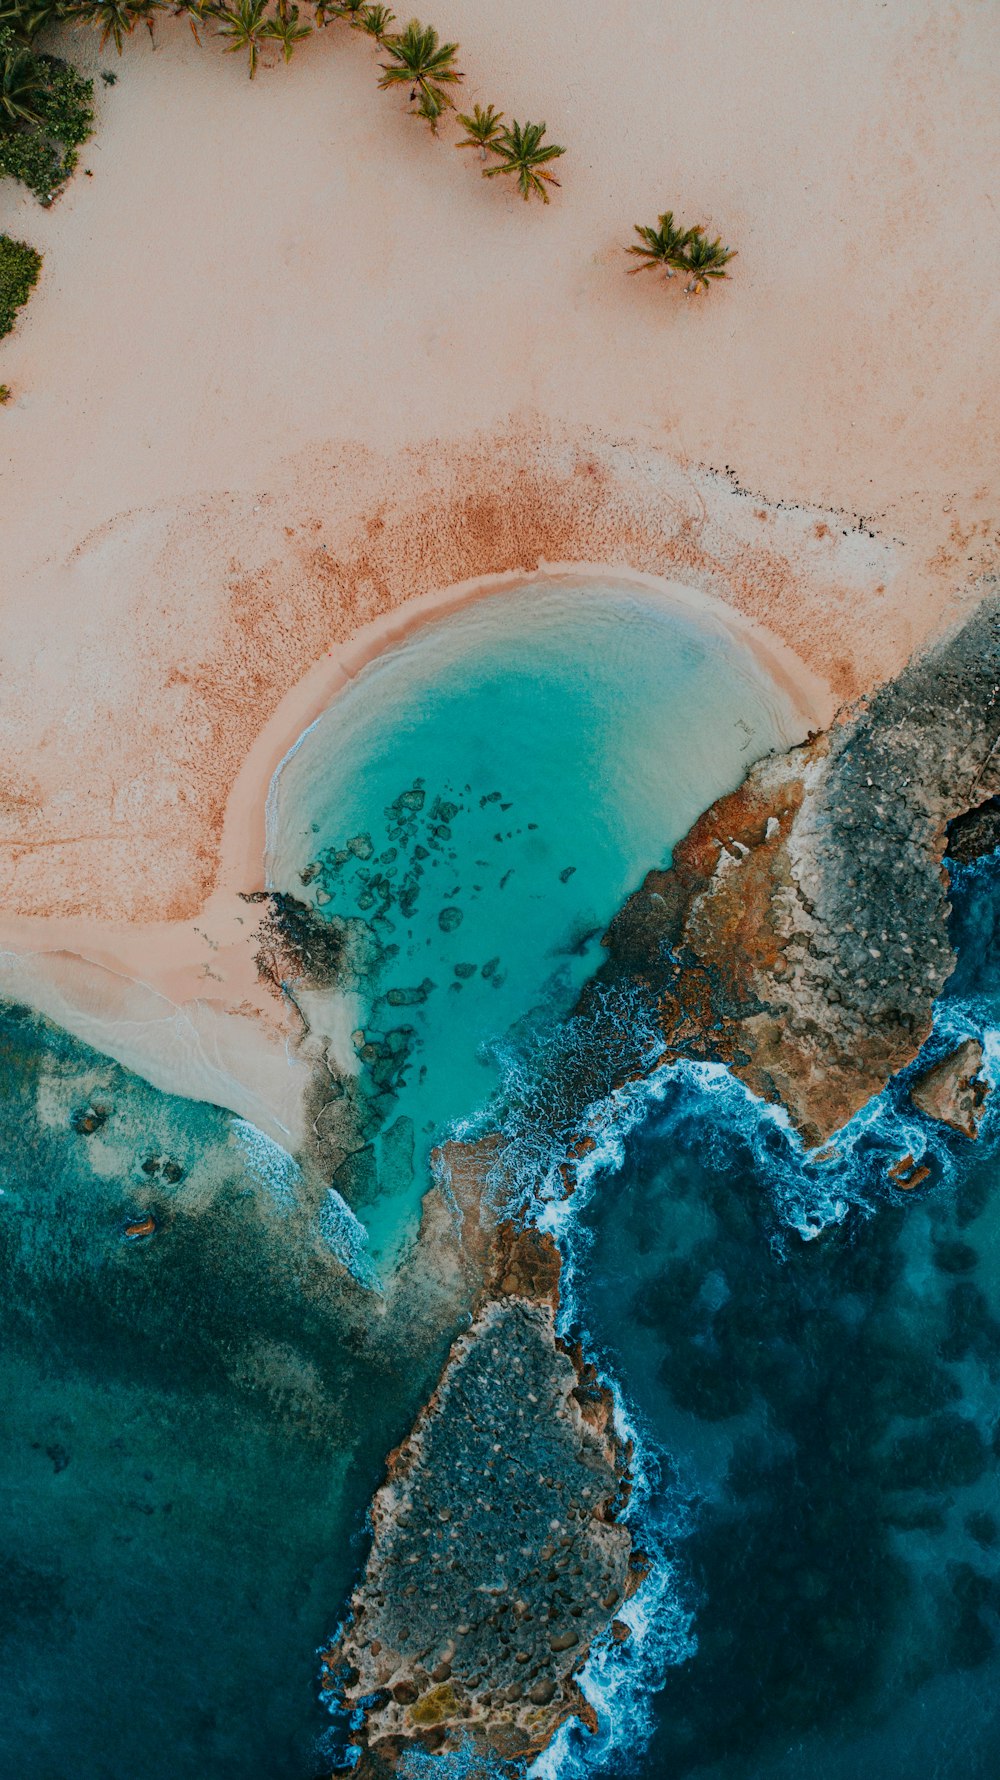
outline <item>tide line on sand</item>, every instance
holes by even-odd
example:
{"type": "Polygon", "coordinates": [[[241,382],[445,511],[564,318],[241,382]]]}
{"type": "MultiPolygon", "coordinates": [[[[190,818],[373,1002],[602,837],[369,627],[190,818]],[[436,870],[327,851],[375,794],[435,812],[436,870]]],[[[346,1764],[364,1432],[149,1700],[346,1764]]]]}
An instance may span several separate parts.
{"type": "Polygon", "coordinates": [[[368,663],[421,627],[496,593],[541,584],[602,580],[659,594],[716,631],[735,636],[752,650],[764,674],[786,698],[802,734],[829,721],[834,705],[829,688],[779,639],[710,596],[658,577],[594,564],[556,563],[535,569],[488,576],[428,592],[364,626],[312,666],[264,725],[231,786],[224,816],[214,891],[193,919],[128,925],[80,917],[8,917],[0,921],[0,944],[6,948],[1,992],[45,1015],[166,1091],[213,1101],[246,1118],[286,1147],[295,1148],[303,1133],[302,1099],[311,1070],[293,1048],[300,1024],[260,983],[254,962],[253,917],[239,893],[266,887],[269,843],[279,773],[330,702],[368,663]]]}

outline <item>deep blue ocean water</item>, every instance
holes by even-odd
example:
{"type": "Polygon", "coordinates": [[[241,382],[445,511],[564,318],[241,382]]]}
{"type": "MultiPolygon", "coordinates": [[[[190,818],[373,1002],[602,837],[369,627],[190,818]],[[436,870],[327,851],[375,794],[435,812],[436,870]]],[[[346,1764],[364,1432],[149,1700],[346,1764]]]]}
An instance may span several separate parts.
{"type": "MultiPolygon", "coordinates": [[[[610,1110],[607,1139],[569,1205],[550,1209],[567,1249],[566,1317],[605,1365],[636,1443],[633,1525],[654,1566],[629,1611],[633,1639],[592,1659],[587,1683],[602,1716],[599,1737],[569,1731],[539,1769],[546,1778],[615,1775],[662,1780],[990,1780],[1000,1772],[1000,1202],[996,1191],[1000,1114],[991,1108],[976,1146],[929,1124],[909,1107],[904,1077],[852,1124],[832,1161],[813,1165],[779,1119],[718,1070],[681,1066],[610,1110]],[[930,1161],[929,1185],[902,1195],[885,1177],[903,1147],[930,1161]]],[[[365,1553],[365,1511],[385,1459],[431,1388],[451,1336],[413,1280],[388,1317],[379,1298],[343,1273],[324,1240],[322,1216],[287,1157],[224,1112],[163,1095],[45,1023],[11,1008],[0,1017],[0,1355],[1,1775],[61,1780],[309,1780],[325,1772],[315,1650],[332,1632],[365,1553]],[[159,1226],[153,1240],[128,1242],[124,1227],[152,1211],[159,1226]]],[[[970,1031],[985,1035],[992,1074],[1000,1054],[1000,856],[954,874],[952,931],[960,955],[927,1054],[970,1031]]],[[[465,883],[461,824],[451,821],[455,874],[465,883]]],[[[421,1780],[456,1780],[440,1763],[425,1763],[421,1780]]],[[[395,796],[413,780],[386,769],[395,796]]]]}

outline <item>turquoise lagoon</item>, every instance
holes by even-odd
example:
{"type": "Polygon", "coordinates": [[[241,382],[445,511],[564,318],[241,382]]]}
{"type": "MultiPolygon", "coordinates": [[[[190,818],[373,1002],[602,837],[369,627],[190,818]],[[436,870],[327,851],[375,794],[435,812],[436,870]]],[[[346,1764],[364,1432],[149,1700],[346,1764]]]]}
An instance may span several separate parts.
{"type": "Polygon", "coordinates": [[[744,641],[689,596],[636,583],[553,578],[480,598],[447,618],[424,624],[364,668],[309,729],[279,769],[270,798],[269,881],[276,888],[309,899],[327,916],[363,923],[371,943],[352,1007],[360,1067],[377,1103],[378,1133],[336,1183],[369,1227],[376,1256],[393,1250],[414,1221],[432,1144],[482,1113],[498,1090],[519,1028],[564,1014],[600,958],[600,938],[616,909],[649,869],[669,863],[671,849],[708,803],[740,782],[753,758],[800,738],[804,725],[744,641]]]}

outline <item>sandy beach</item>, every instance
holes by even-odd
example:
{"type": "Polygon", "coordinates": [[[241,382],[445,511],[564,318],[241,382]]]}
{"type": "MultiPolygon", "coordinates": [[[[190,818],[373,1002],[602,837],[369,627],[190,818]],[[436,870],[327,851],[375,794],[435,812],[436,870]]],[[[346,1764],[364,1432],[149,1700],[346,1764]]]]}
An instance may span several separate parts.
{"type": "MultiPolygon", "coordinates": [[[[270,886],[270,807],[282,763],[317,717],[365,665],[424,625],[503,591],[542,581],[602,579],[593,565],[549,564],[529,578],[512,572],[431,591],[365,624],[345,644],[329,649],[286,695],[252,744],[229,793],[224,812],[213,888],[205,904],[190,918],[173,921],[96,920],[86,916],[0,915],[0,984],[6,997],[30,1005],[167,1091],[216,1102],[251,1120],[278,1142],[296,1148],[303,1138],[302,1099],[310,1078],[310,1048],[300,1053],[301,1021],[262,984],[255,965],[257,914],[244,895],[270,886]]],[[[785,694],[799,736],[828,723],[837,703],[827,682],[810,670],[776,636],[709,595],[622,569],[616,579],[696,611],[699,621],[734,635],[751,648],[765,676],[785,694]]],[[[345,1023],[334,1016],[328,1028],[316,1027],[316,1037],[326,1046],[345,1023]]],[[[349,1046],[336,1060],[349,1073],[356,1065],[349,1046]]]]}
{"type": "MultiPolygon", "coordinates": [[[[331,29],[249,83],[238,60],[195,45],[181,20],[129,43],[74,182],[48,213],[7,182],[0,193],[0,225],[44,250],[43,281],[0,356],[14,398],[2,413],[4,531],[0,820],[5,994],[28,1001],[142,1069],[156,1084],[217,1099],[293,1143],[299,1085],[284,1012],[256,984],[244,891],[263,884],[264,799],[280,757],[362,659],[427,607],[548,564],[607,564],[681,583],[754,627],[816,721],[878,683],[975,603],[996,547],[997,146],[989,7],[811,5],[605,10],[455,0],[434,22],[463,45],[464,97],[544,119],[568,151],[553,205],[530,207],[485,181],[446,129],[436,142],[377,87],[366,45],[331,29]],[[624,272],[631,225],[671,205],[739,248],[730,283],[697,300],[624,272]],[[941,252],[956,239],[978,243],[958,278],[941,252]]],[[[116,61],[84,47],[94,71],[116,61]]]]}

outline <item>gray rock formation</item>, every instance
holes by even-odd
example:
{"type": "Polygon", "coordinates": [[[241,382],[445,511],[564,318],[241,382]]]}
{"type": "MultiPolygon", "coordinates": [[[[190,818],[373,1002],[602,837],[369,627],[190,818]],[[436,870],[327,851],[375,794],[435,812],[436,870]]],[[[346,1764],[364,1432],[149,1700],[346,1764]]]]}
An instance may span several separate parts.
{"type": "Polygon", "coordinates": [[[943,864],[949,822],[1000,792],[1000,601],[991,597],[960,631],[912,664],[863,708],[791,753],[758,762],[739,790],[711,807],[676,850],[670,871],[651,873],[609,929],[610,970],[639,978],[656,1002],[667,1055],[720,1057],[763,1098],[782,1101],[807,1140],[818,1143],[833,1133],[915,1055],[931,1030],[933,1004],[955,965],[945,927],[948,904],[943,864]]]}
{"type": "Polygon", "coordinates": [[[353,1599],[346,1633],[325,1659],[328,1690],[349,1706],[368,1702],[359,1739],[366,1753],[360,1773],[391,1771],[408,1745],[445,1753],[471,1743],[507,1759],[542,1749],[566,1715],[589,1713],[572,1678],[596,1634],[604,1630],[632,1583],[630,1535],[613,1517],[626,1466],[610,1421],[610,1401],[589,1370],[555,1338],[553,1305],[508,1295],[487,1305],[455,1346],[439,1387],[404,1446],[389,1459],[388,1478],[373,1502],[374,1541],[364,1577],[353,1599]]]}

